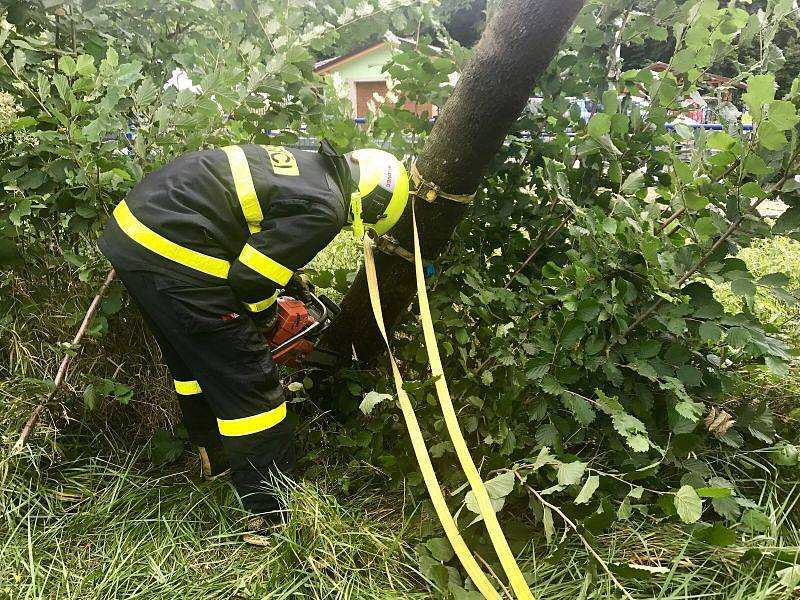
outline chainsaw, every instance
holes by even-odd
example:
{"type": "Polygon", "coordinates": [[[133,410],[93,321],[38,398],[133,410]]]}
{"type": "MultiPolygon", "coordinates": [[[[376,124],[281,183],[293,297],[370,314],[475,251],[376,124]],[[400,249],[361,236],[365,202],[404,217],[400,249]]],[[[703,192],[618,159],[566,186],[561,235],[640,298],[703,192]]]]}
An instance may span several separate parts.
{"type": "Polygon", "coordinates": [[[330,325],[340,310],[339,306],[326,296],[317,296],[310,292],[310,302],[307,304],[300,300],[289,296],[282,296],[277,299],[277,319],[276,328],[268,342],[275,363],[293,368],[327,369],[334,367],[337,358],[335,354],[315,347],[315,342],[330,325]]]}

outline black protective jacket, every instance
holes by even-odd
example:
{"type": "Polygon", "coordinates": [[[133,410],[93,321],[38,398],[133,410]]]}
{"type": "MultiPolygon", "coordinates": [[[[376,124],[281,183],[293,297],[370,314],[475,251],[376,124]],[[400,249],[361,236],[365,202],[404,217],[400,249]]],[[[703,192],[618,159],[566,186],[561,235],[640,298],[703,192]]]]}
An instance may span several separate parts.
{"type": "Polygon", "coordinates": [[[147,175],[115,210],[97,245],[115,266],[130,270],[154,271],[217,285],[224,280],[254,316],[273,304],[278,289],[284,286],[295,270],[303,266],[331,241],[346,223],[352,182],[346,160],[324,140],[316,153],[275,146],[243,145],[187,153],[162,168],[147,175]]]}

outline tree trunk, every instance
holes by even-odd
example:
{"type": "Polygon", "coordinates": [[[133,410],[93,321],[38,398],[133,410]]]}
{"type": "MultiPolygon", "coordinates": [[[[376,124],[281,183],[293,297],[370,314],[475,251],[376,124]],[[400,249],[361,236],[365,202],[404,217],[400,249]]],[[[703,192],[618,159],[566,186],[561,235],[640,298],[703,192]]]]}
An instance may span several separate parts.
{"type": "MultiPolygon", "coordinates": [[[[454,91],[436,121],[416,164],[421,176],[450,194],[469,194],[476,190],[488,166],[532,93],[535,81],[546,69],[567,30],[583,4],[583,0],[505,0],[498,4],[454,91]]],[[[324,334],[321,345],[349,358],[352,346],[360,360],[369,361],[383,351],[384,345],[371,314],[365,273],[362,267],[342,303],[342,311],[333,327],[324,334]]],[[[414,265],[396,255],[377,252],[375,257],[385,318],[388,326],[393,328],[415,294],[414,265]]],[[[453,232],[468,210],[466,205],[439,198],[433,203],[417,200],[417,215],[423,259],[433,260],[443,251],[453,232]]],[[[391,233],[405,250],[413,248],[410,203],[408,209],[391,233]]]]}

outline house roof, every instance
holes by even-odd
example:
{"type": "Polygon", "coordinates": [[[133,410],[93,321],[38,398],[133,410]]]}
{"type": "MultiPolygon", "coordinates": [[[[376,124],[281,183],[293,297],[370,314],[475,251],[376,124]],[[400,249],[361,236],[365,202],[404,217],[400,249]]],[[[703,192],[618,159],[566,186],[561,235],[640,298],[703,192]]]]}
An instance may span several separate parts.
{"type": "Polygon", "coordinates": [[[321,60],[316,63],[314,69],[317,74],[325,74],[337,67],[371,53],[391,43],[385,39],[366,47],[361,48],[340,56],[321,60]]]}
{"type": "MultiPolygon", "coordinates": [[[[397,46],[401,43],[414,45],[417,43],[414,39],[401,37],[397,36],[390,31],[386,31],[383,39],[370,45],[360,48],[339,56],[320,60],[315,65],[314,71],[318,74],[325,74],[353,60],[356,60],[388,45],[397,46]]],[[[430,45],[428,47],[438,52],[441,51],[441,48],[430,45]]]]}

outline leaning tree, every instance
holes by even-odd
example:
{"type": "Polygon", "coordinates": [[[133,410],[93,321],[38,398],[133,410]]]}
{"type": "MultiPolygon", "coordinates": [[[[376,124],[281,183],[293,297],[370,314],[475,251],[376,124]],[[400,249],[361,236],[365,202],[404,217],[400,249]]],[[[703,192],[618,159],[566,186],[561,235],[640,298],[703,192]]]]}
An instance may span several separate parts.
{"type": "MultiPolygon", "coordinates": [[[[449,194],[468,195],[475,192],[485,172],[529,98],[537,79],[546,69],[556,52],[563,37],[583,4],[582,0],[510,0],[500,4],[493,14],[470,60],[435,123],[416,164],[422,178],[449,194]]],[[[320,343],[344,356],[350,356],[352,346],[361,360],[369,360],[382,350],[383,342],[370,313],[366,276],[362,267],[342,304],[342,313],[320,343]]],[[[442,252],[456,227],[468,211],[468,205],[440,197],[432,203],[420,202],[417,207],[422,255],[427,260],[433,259],[442,252]]],[[[410,303],[415,290],[413,265],[397,254],[378,253],[376,259],[385,319],[391,328],[410,303]]],[[[412,226],[410,206],[392,233],[402,248],[411,249],[412,226]]]]}

